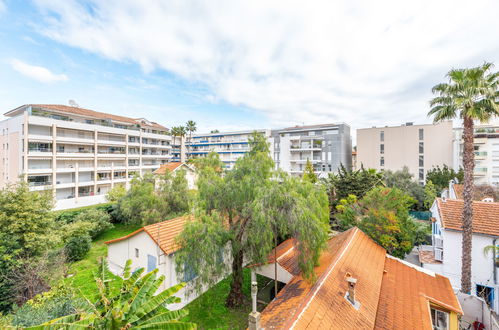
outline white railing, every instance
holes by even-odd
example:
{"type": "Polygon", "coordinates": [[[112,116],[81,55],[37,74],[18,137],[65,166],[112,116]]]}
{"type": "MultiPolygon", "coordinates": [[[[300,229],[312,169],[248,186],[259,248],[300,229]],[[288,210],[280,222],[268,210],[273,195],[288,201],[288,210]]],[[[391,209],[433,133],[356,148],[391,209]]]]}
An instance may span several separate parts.
{"type": "Polygon", "coordinates": [[[434,256],[435,260],[439,261],[443,261],[443,250],[439,249],[434,249],[434,256]]]}
{"type": "Polygon", "coordinates": [[[441,248],[442,250],[443,246],[443,239],[441,237],[435,236],[434,237],[434,246],[437,248],[441,248]]]}

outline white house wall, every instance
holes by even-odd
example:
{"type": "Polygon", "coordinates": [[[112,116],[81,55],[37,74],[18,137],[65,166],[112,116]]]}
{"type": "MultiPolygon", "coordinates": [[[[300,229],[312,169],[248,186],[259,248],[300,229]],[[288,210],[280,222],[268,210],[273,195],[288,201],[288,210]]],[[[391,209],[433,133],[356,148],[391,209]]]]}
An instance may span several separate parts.
{"type": "MultiPolygon", "coordinates": [[[[256,273],[271,279],[275,279],[275,268],[274,264],[269,264],[262,266],[255,269],[256,273]]],[[[277,267],[277,281],[288,284],[287,283],[293,278],[293,275],[287,271],[278,264],[277,267]]]]}

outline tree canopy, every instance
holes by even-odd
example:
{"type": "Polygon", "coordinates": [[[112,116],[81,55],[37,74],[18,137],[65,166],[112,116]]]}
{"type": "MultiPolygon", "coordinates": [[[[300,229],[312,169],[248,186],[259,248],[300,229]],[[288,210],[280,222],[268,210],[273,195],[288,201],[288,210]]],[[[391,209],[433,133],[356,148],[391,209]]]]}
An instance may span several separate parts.
{"type": "Polygon", "coordinates": [[[339,212],[335,215],[344,230],[354,226],[358,227],[380,245],[386,249],[389,254],[402,258],[412,250],[416,237],[416,226],[409,214],[409,209],[415,201],[411,196],[396,188],[376,187],[368,192],[363,198],[359,200],[353,195],[341,200],[337,208],[339,212]]]}
{"type": "Polygon", "coordinates": [[[237,160],[233,170],[224,173],[218,170],[217,157],[212,154],[211,160],[201,161],[205,166],[198,167],[200,172],[198,180],[199,201],[196,220],[189,222],[178,240],[182,248],[176,255],[177,269],[180,273],[186,269],[199,274],[196,281],[198,288],[203,284],[212,283],[228,272],[232,272],[231,290],[227,298],[227,306],[234,306],[242,304],[243,261],[250,263],[262,262],[274,247],[277,240],[292,237],[298,239],[297,247],[300,252],[300,264],[305,275],[311,277],[313,268],[327,240],[328,224],[327,196],[322,186],[318,186],[298,178],[291,178],[285,173],[273,171],[274,164],[270,156],[268,144],[262,135],[255,132],[249,142],[251,148],[249,152],[237,160]],[[231,261],[232,265],[226,266],[222,259],[231,261]]]}
{"type": "Polygon", "coordinates": [[[409,171],[408,167],[403,166],[402,170],[392,171],[388,170],[384,171],[383,176],[384,181],[387,187],[397,188],[408,194],[414,198],[418,202],[413,205],[416,210],[424,210],[425,191],[423,187],[413,180],[413,175],[409,171]]]}
{"type": "Polygon", "coordinates": [[[434,167],[427,172],[426,177],[426,182],[431,181],[435,187],[438,193],[441,193],[444,189],[448,188],[450,180],[457,179],[459,183],[462,183],[464,179],[464,171],[461,167],[457,172],[453,169],[448,167],[447,165],[443,165],[443,167],[438,166],[434,167]]]}
{"type": "Polygon", "coordinates": [[[306,164],[305,169],[303,175],[303,179],[312,183],[316,183],[318,182],[318,178],[316,174],[315,173],[313,166],[310,160],[308,158],[306,164]]]}

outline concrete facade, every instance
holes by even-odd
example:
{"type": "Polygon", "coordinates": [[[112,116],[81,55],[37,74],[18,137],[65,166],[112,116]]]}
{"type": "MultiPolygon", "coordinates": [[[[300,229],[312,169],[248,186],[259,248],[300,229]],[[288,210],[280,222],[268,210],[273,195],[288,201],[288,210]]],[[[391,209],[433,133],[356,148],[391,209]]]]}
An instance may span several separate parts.
{"type": "Polygon", "coordinates": [[[390,170],[395,171],[400,170],[405,166],[407,166],[414,179],[422,183],[426,180],[426,172],[435,166],[453,165],[453,126],[452,121],[445,121],[437,124],[417,125],[410,123],[401,126],[389,127],[377,127],[361,129],[357,129],[357,169],[362,165],[366,168],[373,168],[379,170],[390,170]]]}

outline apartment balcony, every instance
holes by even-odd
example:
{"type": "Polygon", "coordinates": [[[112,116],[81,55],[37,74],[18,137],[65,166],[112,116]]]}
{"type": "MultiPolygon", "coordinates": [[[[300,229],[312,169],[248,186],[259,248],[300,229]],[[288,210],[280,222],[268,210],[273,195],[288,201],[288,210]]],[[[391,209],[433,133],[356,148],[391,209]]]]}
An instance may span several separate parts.
{"type": "Polygon", "coordinates": [[[140,168],[145,169],[156,169],[160,167],[160,164],[145,164],[140,168]]]}
{"type": "Polygon", "coordinates": [[[123,147],[126,145],[126,141],[124,140],[116,140],[102,139],[98,139],[97,142],[98,145],[111,145],[123,147]]]}
{"type": "Polygon", "coordinates": [[[477,151],[473,153],[475,154],[475,160],[483,160],[487,158],[487,152],[483,151],[481,152],[477,151]]]}
{"type": "Polygon", "coordinates": [[[124,158],[126,157],[126,153],[122,152],[110,151],[98,151],[98,157],[105,158],[124,158]]]}
{"type": "Polygon", "coordinates": [[[95,183],[95,181],[94,180],[90,180],[88,181],[79,181],[78,184],[79,187],[89,186],[93,186],[95,183]]]}
{"type": "Polygon", "coordinates": [[[92,138],[81,137],[75,136],[60,136],[58,135],[56,139],[57,143],[70,143],[74,144],[93,145],[94,143],[94,139],[92,138]]]}
{"type": "Polygon", "coordinates": [[[29,167],[27,173],[30,174],[45,174],[52,173],[52,167],[31,167],[30,169],[29,167]]]}
{"type": "Polygon", "coordinates": [[[292,141],[307,140],[305,141],[316,140],[323,140],[324,138],[324,136],[316,135],[318,136],[290,136],[290,140],[292,141]]]}
{"type": "Polygon", "coordinates": [[[487,143],[487,140],[489,139],[485,138],[474,138],[474,141],[473,141],[475,145],[478,144],[483,144],[487,143]]]}
{"type": "Polygon", "coordinates": [[[28,149],[28,154],[29,156],[40,157],[52,157],[52,149],[50,148],[32,148],[28,149]]]}
{"type": "Polygon", "coordinates": [[[87,150],[83,151],[58,151],[56,154],[58,158],[94,158],[95,155],[93,151],[87,150]]]}
{"type": "Polygon", "coordinates": [[[121,177],[117,178],[114,178],[113,181],[115,183],[123,183],[127,182],[127,178],[125,177],[121,177]]]}
{"type": "Polygon", "coordinates": [[[76,183],[74,181],[70,182],[57,181],[56,186],[55,184],[56,189],[69,188],[75,187],[76,183]]]}
{"type": "Polygon", "coordinates": [[[488,169],[484,167],[476,167],[474,170],[474,176],[483,176],[487,175],[487,173],[488,169]]]}
{"type": "Polygon", "coordinates": [[[316,151],[321,151],[323,147],[319,146],[301,147],[297,146],[291,146],[290,151],[293,152],[316,151]]]}
{"type": "Polygon", "coordinates": [[[29,133],[31,134],[28,134],[28,141],[31,142],[39,142],[37,141],[43,142],[47,142],[52,141],[52,137],[53,136],[49,135],[33,134],[29,133]]]}
{"type": "Polygon", "coordinates": [[[75,121],[71,118],[64,119],[62,118],[53,118],[48,115],[44,113],[37,112],[33,112],[28,118],[29,125],[30,124],[42,126],[51,126],[56,123],[57,127],[64,128],[79,130],[93,131],[96,129],[100,132],[119,134],[125,134],[131,131],[140,131],[140,127],[135,126],[123,127],[115,127],[114,124],[101,122],[87,123],[75,121]]]}
{"type": "MultiPolygon", "coordinates": [[[[291,159],[290,162],[292,163],[303,164],[307,163],[308,159],[291,159]]],[[[313,163],[318,163],[322,161],[322,159],[310,159],[310,162],[313,163]]]]}

